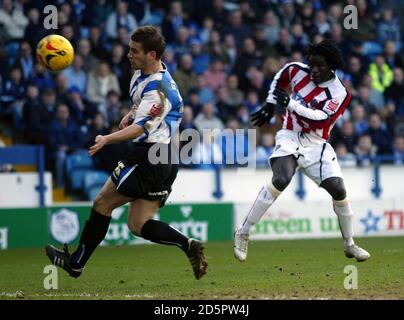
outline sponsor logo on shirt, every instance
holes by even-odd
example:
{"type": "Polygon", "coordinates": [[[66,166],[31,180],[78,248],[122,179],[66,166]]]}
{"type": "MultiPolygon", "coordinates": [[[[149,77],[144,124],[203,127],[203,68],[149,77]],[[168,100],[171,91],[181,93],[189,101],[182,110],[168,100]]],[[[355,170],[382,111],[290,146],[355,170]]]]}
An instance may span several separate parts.
{"type": "Polygon", "coordinates": [[[338,101],[334,99],[330,101],[327,106],[328,108],[329,109],[334,112],[336,111],[339,105],[338,101]]]}
{"type": "Polygon", "coordinates": [[[150,110],[148,114],[152,117],[154,118],[160,115],[162,111],[162,107],[159,105],[155,103],[151,106],[150,110]]]}

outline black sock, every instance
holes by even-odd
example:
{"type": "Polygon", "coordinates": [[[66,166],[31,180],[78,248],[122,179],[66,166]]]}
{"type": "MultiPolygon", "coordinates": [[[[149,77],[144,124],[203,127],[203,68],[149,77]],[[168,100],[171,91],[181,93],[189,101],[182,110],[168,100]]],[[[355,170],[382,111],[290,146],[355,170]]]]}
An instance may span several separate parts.
{"type": "Polygon", "coordinates": [[[187,252],[189,246],[188,242],[188,238],[184,235],[164,222],[156,220],[148,220],[143,226],[141,231],[141,235],[144,239],[149,240],[156,243],[168,245],[175,245],[181,248],[185,252],[187,252]]]}
{"type": "Polygon", "coordinates": [[[96,248],[102,241],[107,233],[111,217],[105,216],[96,211],[93,207],[90,216],[86,223],[82,232],[79,245],[75,252],[71,256],[71,267],[75,269],[83,268],[86,263],[96,248]]]}

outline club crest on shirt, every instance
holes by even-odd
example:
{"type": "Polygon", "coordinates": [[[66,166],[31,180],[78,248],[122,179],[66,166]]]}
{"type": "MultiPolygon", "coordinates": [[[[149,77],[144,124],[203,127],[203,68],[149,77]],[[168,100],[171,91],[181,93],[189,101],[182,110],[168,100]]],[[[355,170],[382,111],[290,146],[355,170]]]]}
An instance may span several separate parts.
{"type": "Polygon", "coordinates": [[[160,115],[163,109],[162,106],[155,103],[151,106],[149,113],[148,114],[152,117],[154,118],[160,115]]]}

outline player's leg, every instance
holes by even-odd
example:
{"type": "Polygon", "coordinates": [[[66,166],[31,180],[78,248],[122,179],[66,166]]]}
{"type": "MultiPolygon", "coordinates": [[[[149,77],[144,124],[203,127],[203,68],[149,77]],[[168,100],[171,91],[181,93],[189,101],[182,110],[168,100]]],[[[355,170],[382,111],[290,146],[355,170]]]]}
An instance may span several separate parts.
{"type": "Polygon", "coordinates": [[[236,258],[240,261],[245,261],[247,256],[249,233],[252,226],[258,223],[268,209],[290,182],[298,165],[296,159],[292,154],[287,156],[279,157],[271,159],[271,165],[273,173],[272,179],[268,184],[263,186],[260,191],[248,214],[245,219],[241,228],[237,229],[235,233],[234,253],[236,258]]]}
{"type": "Polygon", "coordinates": [[[175,245],[184,251],[191,262],[196,279],[199,279],[206,273],[207,263],[203,253],[203,246],[198,240],[190,239],[183,234],[166,223],[161,221],[152,219],[154,214],[157,212],[161,204],[160,200],[154,200],[138,199],[130,203],[129,208],[128,225],[131,231],[136,235],[153,242],[168,245],[175,245]]]}
{"type": "Polygon", "coordinates": [[[79,245],[76,250],[70,255],[67,248],[67,245],[64,246],[64,250],[62,251],[50,245],[46,246],[46,252],[52,263],[62,267],[73,277],[78,277],[81,273],[84,266],[96,248],[104,238],[107,232],[111,218],[112,210],[132,200],[129,197],[119,194],[116,190],[115,184],[109,178],[96,198],[93,205],[89,219],[87,220],[81,235],[79,245]]]}
{"type": "Polygon", "coordinates": [[[334,211],[338,217],[341,233],[344,241],[345,255],[350,258],[355,257],[359,261],[364,261],[371,257],[369,253],[355,244],[353,238],[353,211],[350,204],[346,194],[346,190],[344,182],[342,177],[330,177],[321,182],[320,186],[326,190],[331,196],[333,200],[333,205],[334,211]]]}

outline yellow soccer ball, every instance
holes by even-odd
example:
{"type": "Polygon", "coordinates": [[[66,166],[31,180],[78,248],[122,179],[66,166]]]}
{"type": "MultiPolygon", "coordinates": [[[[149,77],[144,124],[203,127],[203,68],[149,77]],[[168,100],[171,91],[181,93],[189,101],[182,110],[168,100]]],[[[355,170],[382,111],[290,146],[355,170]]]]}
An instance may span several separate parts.
{"type": "Polygon", "coordinates": [[[38,61],[48,70],[54,72],[60,71],[68,67],[72,62],[74,58],[74,49],[69,40],[64,37],[59,35],[54,34],[45,37],[38,43],[36,51],[38,61]]]}

